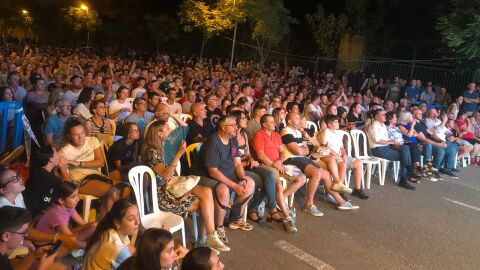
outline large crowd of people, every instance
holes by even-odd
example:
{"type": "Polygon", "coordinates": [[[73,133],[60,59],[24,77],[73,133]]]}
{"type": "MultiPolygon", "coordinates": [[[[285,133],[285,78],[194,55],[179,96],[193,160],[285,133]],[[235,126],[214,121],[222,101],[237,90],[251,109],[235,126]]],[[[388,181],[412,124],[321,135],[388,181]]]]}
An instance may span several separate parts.
{"type": "MultiPolygon", "coordinates": [[[[302,186],[306,192],[300,209],[313,217],[323,216],[322,208],[333,207],[341,211],[357,211],[369,196],[365,187],[364,155],[398,162],[398,186],[412,191],[421,179],[435,182],[445,177],[458,178],[460,171],[457,165],[467,158],[471,166],[480,165],[480,84],[468,83],[462,96],[451,97],[448,90],[437,82],[407,81],[398,77],[380,79],[360,71],[304,73],[300,67],[286,68],[274,63],[265,68],[251,61],[238,61],[232,69],[227,61],[161,54],[145,59],[98,55],[65,48],[20,46],[6,43],[0,50],[0,101],[15,101],[22,104],[33,134],[41,146],[32,145],[28,175],[5,166],[0,173],[0,269],[13,269],[7,254],[22,243],[32,251],[18,264],[39,269],[66,269],[61,259],[73,250],[84,249],[83,269],[148,269],[184,269],[224,269],[217,253],[230,251],[228,230],[257,230],[251,223],[276,222],[289,234],[299,233],[296,223],[299,218],[291,199],[302,186]],[[135,246],[129,240],[141,228],[138,209],[129,186],[128,171],[138,165],[149,166],[156,175],[158,206],[160,210],[181,215],[194,211],[200,214],[199,238],[192,251],[174,245],[172,234],[163,228],[148,228],[135,246]],[[174,197],[166,187],[168,182],[181,175],[201,176],[198,184],[182,198],[174,197]],[[77,211],[80,193],[101,198],[95,222],[86,222],[77,211]],[[173,130],[188,127],[185,141],[171,153],[163,145],[173,130]],[[53,255],[45,254],[47,245],[63,240],[63,246],[53,255]],[[349,134],[353,130],[366,134],[353,144],[349,134]],[[321,192],[327,203],[314,201],[316,192],[321,192]],[[187,161],[185,151],[196,145],[187,161]],[[353,148],[366,142],[369,148],[353,148]]],[[[9,128],[13,127],[14,111],[3,111],[8,114],[9,128]]]]}

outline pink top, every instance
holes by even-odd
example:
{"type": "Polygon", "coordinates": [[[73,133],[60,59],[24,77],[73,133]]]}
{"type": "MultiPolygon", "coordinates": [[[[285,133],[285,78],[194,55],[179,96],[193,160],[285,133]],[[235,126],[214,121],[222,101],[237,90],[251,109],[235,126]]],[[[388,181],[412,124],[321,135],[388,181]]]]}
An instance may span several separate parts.
{"type": "Polygon", "coordinates": [[[55,204],[48,208],[45,212],[40,218],[37,224],[36,228],[42,232],[51,233],[59,233],[59,230],[55,228],[58,226],[66,225],[68,226],[70,218],[76,210],[73,208],[65,209],[59,205],[55,204]]]}
{"type": "MultiPolygon", "coordinates": [[[[462,119],[458,119],[457,118],[456,123],[458,127],[460,135],[462,132],[462,128],[467,125],[467,121],[462,119]]],[[[473,132],[466,132],[460,136],[463,139],[475,139],[475,136],[473,132]]]]}

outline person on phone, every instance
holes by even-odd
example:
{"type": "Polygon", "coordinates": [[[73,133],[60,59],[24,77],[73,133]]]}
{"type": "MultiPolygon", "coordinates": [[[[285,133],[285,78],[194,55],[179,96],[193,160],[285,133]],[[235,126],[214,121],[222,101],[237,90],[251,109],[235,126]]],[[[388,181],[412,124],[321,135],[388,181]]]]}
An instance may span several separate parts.
{"type": "Polygon", "coordinates": [[[31,221],[31,215],[26,209],[12,206],[6,206],[1,208],[0,209],[0,216],[2,217],[0,220],[0,269],[4,270],[23,269],[28,269],[36,264],[37,270],[58,269],[68,269],[67,266],[61,264],[55,263],[56,253],[49,256],[46,253],[50,247],[50,246],[41,247],[30,253],[23,259],[14,266],[8,259],[8,252],[13,250],[20,246],[27,236],[29,225],[31,221]]]}

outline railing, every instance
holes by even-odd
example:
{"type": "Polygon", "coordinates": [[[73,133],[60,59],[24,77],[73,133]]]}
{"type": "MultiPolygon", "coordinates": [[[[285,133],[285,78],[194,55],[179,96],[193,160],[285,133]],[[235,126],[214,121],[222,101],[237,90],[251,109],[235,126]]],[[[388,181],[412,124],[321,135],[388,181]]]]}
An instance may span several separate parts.
{"type": "Polygon", "coordinates": [[[9,114],[14,113],[12,132],[12,136],[11,147],[12,149],[20,146],[22,140],[23,124],[23,120],[22,120],[24,112],[21,104],[17,102],[13,101],[14,102],[0,102],[0,118],[1,122],[0,135],[0,152],[7,150],[7,139],[9,123],[9,114]]]}

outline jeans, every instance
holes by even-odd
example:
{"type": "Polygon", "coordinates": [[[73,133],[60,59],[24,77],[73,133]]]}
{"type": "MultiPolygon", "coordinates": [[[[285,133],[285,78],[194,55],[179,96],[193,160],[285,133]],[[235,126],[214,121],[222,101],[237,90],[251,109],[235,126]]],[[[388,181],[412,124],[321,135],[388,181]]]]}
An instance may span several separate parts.
{"type": "Polygon", "coordinates": [[[447,148],[442,148],[438,146],[430,144],[423,144],[423,150],[426,161],[430,161],[433,154],[433,167],[437,169],[444,169],[449,170],[453,169],[454,165],[456,161],[455,158],[458,151],[458,145],[454,143],[447,141],[447,148]],[[443,167],[442,164],[443,162],[445,162],[443,167]]]}
{"type": "Polygon", "coordinates": [[[407,166],[410,170],[412,164],[410,152],[409,147],[405,145],[401,145],[400,149],[395,149],[388,146],[384,146],[376,147],[371,149],[372,154],[377,157],[393,161],[400,161],[400,169],[401,181],[406,181],[405,177],[407,174],[407,166]]]}
{"type": "Polygon", "coordinates": [[[253,171],[262,178],[263,185],[259,186],[261,187],[256,186],[255,189],[251,204],[249,207],[249,212],[257,212],[259,206],[266,197],[267,202],[264,208],[270,210],[275,208],[277,203],[276,200],[275,174],[270,170],[260,166],[254,168],[253,171]]]}

